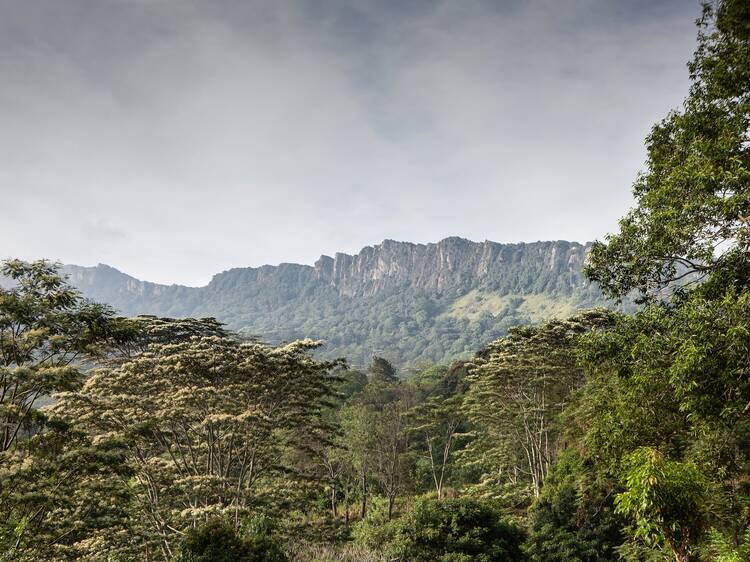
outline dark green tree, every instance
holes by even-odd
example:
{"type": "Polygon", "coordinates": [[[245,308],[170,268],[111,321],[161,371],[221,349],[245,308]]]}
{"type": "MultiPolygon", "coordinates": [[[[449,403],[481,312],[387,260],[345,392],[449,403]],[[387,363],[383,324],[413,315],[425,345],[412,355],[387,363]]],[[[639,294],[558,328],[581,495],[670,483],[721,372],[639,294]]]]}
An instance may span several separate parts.
{"type": "Polygon", "coordinates": [[[525,560],[521,547],[525,533],[514,525],[505,521],[501,512],[488,503],[468,498],[463,499],[425,500],[417,503],[413,509],[400,523],[396,540],[398,554],[411,562],[462,562],[470,560],[476,562],[508,562],[525,560]]]}
{"type": "Polygon", "coordinates": [[[231,524],[220,519],[212,519],[204,524],[189,530],[181,540],[177,554],[174,558],[174,562],[287,562],[288,558],[278,544],[265,534],[254,535],[247,537],[241,536],[231,524]]]}
{"type": "Polygon", "coordinates": [[[652,297],[675,282],[712,277],[724,278],[724,282],[746,287],[749,279],[748,245],[750,241],[750,67],[750,7],[746,0],[722,0],[705,4],[699,24],[698,47],[690,64],[691,88],[681,110],[672,112],[653,129],[647,140],[647,166],[634,185],[635,206],[620,222],[619,232],[593,245],[585,272],[611,295],[621,297],[635,289],[645,298],[652,297]]]}
{"type": "Polygon", "coordinates": [[[383,383],[393,383],[398,381],[398,376],[396,370],[390,362],[384,358],[377,356],[373,356],[372,361],[367,371],[368,379],[372,381],[383,383]]]}
{"type": "Polygon", "coordinates": [[[570,562],[605,562],[617,558],[615,550],[625,539],[622,529],[625,524],[624,518],[615,513],[614,497],[616,490],[614,483],[596,479],[596,472],[585,466],[584,460],[575,450],[567,450],[561,455],[545,482],[541,495],[529,511],[529,536],[524,547],[531,562],[554,562],[562,560],[570,562]]]}

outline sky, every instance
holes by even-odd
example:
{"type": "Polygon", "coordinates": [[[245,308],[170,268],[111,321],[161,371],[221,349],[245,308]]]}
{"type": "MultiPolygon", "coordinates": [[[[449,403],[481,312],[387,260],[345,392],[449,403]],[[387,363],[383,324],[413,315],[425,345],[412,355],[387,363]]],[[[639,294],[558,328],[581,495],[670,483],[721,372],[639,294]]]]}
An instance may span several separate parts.
{"type": "Polygon", "coordinates": [[[448,236],[505,242],[567,239],[581,242],[603,237],[632,204],[631,186],[645,159],[644,139],[652,125],[682,103],[689,85],[686,65],[695,47],[697,0],[0,0],[0,257],[47,258],[80,265],[108,264],[139,278],[157,282],[203,285],[216,273],[229,268],[286,262],[313,263],[321,254],[350,253],[387,239],[432,243],[448,236]]]}

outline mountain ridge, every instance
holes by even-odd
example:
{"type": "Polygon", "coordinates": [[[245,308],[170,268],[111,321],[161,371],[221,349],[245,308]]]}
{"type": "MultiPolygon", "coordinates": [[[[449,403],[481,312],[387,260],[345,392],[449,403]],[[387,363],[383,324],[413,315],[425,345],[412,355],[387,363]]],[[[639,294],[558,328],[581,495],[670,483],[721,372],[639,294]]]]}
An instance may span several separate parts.
{"type": "Polygon", "coordinates": [[[209,283],[201,287],[158,284],[140,280],[103,263],[93,267],[64,266],[71,282],[88,297],[109,304],[126,315],[153,314],[168,316],[215,316],[231,328],[253,333],[273,343],[304,337],[327,340],[324,356],[346,355],[355,363],[364,363],[372,353],[381,353],[403,367],[422,361],[446,361],[467,355],[504,333],[512,325],[539,321],[605,302],[598,289],[583,276],[582,268],[589,245],[561,240],[506,244],[490,241],[478,242],[451,236],[435,243],[422,244],[387,240],[352,254],[323,255],[312,265],[288,263],[231,269],[215,274],[209,283]]]}
{"type": "Polygon", "coordinates": [[[333,257],[323,253],[313,264],[303,264],[292,262],[281,262],[277,264],[265,264],[258,266],[243,266],[233,267],[214,274],[209,282],[204,285],[196,286],[173,283],[160,283],[139,279],[113,266],[101,262],[94,266],[83,266],[75,264],[67,264],[63,266],[68,273],[73,273],[80,270],[108,270],[127,277],[135,282],[155,287],[177,287],[185,289],[203,289],[212,284],[217,277],[240,271],[253,270],[297,268],[314,270],[321,278],[325,270],[336,273],[338,269],[337,264],[341,261],[355,261],[365,255],[377,254],[380,249],[396,246],[407,246],[413,248],[423,248],[428,249],[432,247],[440,248],[446,244],[456,242],[474,246],[510,248],[552,244],[562,244],[586,249],[590,246],[590,242],[582,243],[573,241],[559,240],[528,242],[502,243],[488,240],[478,242],[456,236],[450,236],[433,243],[417,243],[387,239],[378,244],[365,246],[357,254],[350,254],[343,252],[336,252],[333,257]]]}

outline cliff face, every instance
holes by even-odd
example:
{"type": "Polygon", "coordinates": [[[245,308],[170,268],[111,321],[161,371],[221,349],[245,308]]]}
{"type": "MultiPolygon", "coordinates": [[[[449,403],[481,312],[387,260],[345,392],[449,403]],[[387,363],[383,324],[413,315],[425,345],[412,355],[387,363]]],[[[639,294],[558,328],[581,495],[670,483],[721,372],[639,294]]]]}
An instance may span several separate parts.
{"type": "Polygon", "coordinates": [[[358,255],[336,254],[335,258],[324,256],[315,264],[315,277],[337,288],[343,296],[372,295],[389,288],[404,285],[430,292],[439,293],[469,284],[478,285],[507,285],[502,278],[519,273],[518,269],[529,269],[532,274],[543,275],[547,271],[573,276],[582,284],[581,270],[586,250],[582,245],[563,241],[526,244],[501,244],[488,241],[477,243],[459,238],[447,238],[437,243],[429,244],[416,244],[386,240],[380,245],[364,248],[358,255]]]}
{"type": "Polygon", "coordinates": [[[323,256],[312,266],[293,264],[232,269],[216,275],[206,287],[167,286],[140,281],[103,264],[92,268],[66,266],[71,282],[90,298],[110,304],[126,315],[149,314],[176,316],[214,316],[236,329],[245,329],[275,342],[301,336],[329,340],[327,355],[354,355],[357,363],[374,351],[388,346],[396,348],[390,357],[404,365],[419,360],[442,360],[473,351],[514,324],[562,314],[603,301],[597,289],[588,284],[581,271],[587,249],[585,245],[562,241],[513,244],[478,243],[459,238],[448,238],[436,243],[424,244],[390,241],[364,248],[356,255],[338,253],[333,257],[323,256]],[[463,344],[450,343],[451,338],[465,340],[462,331],[473,333],[463,344]],[[414,352],[413,339],[423,346],[414,352]]]}

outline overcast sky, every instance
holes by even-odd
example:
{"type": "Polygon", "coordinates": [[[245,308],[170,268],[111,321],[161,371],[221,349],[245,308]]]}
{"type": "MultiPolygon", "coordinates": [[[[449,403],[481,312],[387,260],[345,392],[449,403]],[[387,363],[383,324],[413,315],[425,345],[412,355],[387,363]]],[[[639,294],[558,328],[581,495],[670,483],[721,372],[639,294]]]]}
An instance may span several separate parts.
{"type": "Polygon", "coordinates": [[[0,0],[0,256],[53,259],[84,265],[106,263],[145,280],[201,285],[226,268],[285,262],[313,263],[321,253],[353,252],[387,238],[429,243],[452,235],[505,242],[563,239],[584,241],[603,236],[631,204],[630,187],[644,160],[643,140],[652,124],[681,103],[688,89],[687,63],[694,49],[699,0],[352,0],[0,0]]]}

